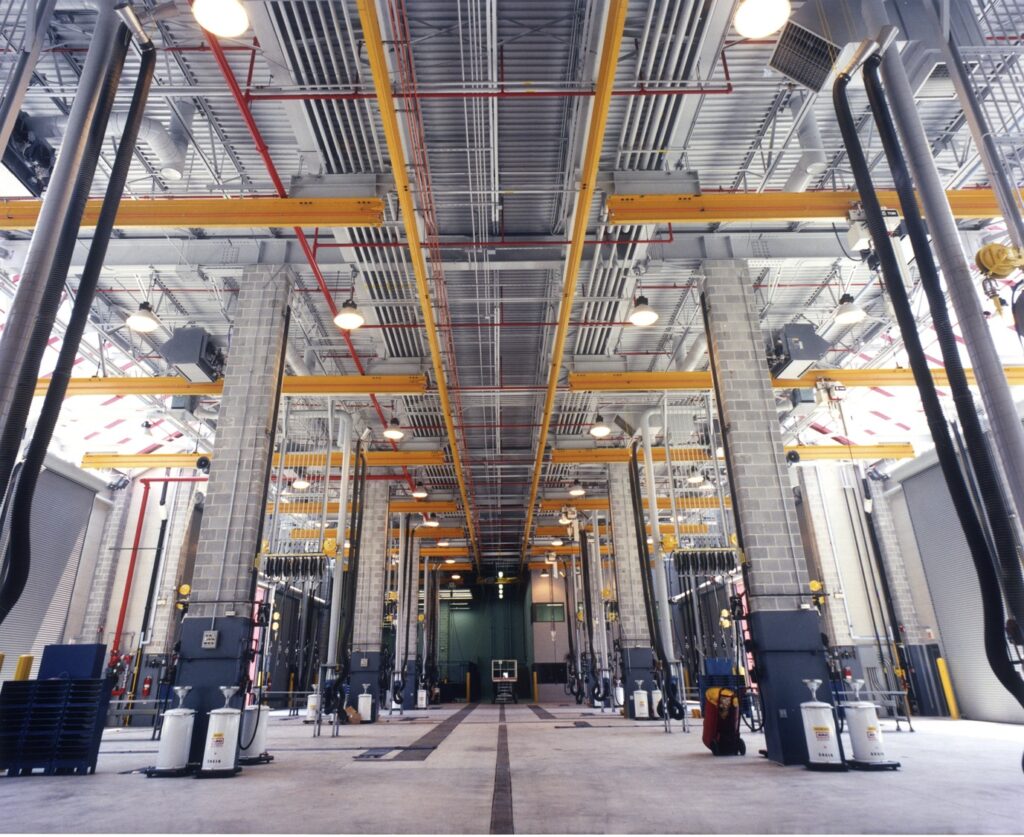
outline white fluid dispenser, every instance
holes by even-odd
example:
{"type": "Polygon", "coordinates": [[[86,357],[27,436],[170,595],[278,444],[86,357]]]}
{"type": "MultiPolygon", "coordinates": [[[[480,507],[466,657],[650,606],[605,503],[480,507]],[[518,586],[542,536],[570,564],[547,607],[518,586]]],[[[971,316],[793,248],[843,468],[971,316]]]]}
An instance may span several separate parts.
{"type": "Polygon", "coordinates": [[[195,710],[184,708],[181,704],[191,689],[191,686],[177,686],[173,689],[178,698],[178,706],[165,712],[163,716],[159,746],[155,767],[151,775],[161,776],[182,775],[187,771],[189,754],[195,717],[195,710]]]}
{"type": "Polygon", "coordinates": [[[818,679],[802,680],[810,691],[812,700],[800,704],[808,757],[807,768],[814,770],[834,770],[843,771],[847,769],[843,758],[834,718],[832,705],[818,700],[817,691],[822,681],[818,679]]]}
{"type": "Polygon", "coordinates": [[[238,772],[237,757],[241,711],[228,706],[231,699],[238,690],[238,686],[223,686],[219,688],[226,699],[224,707],[209,712],[209,722],[200,776],[222,776],[231,775],[238,772]]]}
{"type": "Polygon", "coordinates": [[[843,704],[846,721],[850,736],[853,754],[853,758],[848,761],[850,768],[865,770],[899,769],[899,762],[888,760],[885,753],[882,733],[875,704],[869,701],[860,701],[860,691],[864,684],[864,680],[854,680],[852,684],[855,694],[855,700],[843,704]]]}

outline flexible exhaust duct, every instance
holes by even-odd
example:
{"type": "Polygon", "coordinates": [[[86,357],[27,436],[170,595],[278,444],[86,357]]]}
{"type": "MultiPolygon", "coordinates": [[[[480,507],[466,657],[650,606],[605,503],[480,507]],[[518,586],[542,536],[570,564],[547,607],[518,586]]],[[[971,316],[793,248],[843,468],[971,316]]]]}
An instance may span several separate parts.
{"type": "Polygon", "coordinates": [[[929,244],[928,235],[917,201],[908,166],[901,148],[879,75],[880,57],[874,56],[865,64],[864,79],[873,115],[892,174],[903,212],[905,226],[916,258],[923,289],[927,298],[958,417],[962,426],[969,459],[977,480],[983,508],[987,517],[1002,578],[1002,588],[1011,614],[1024,625],[1024,580],[1021,569],[1021,559],[1008,504],[999,484],[994,462],[964,370],[935,261],[929,244]]]}
{"type": "MultiPolygon", "coordinates": [[[[0,625],[4,621],[19,599],[27,583],[31,566],[31,509],[36,485],[63,403],[86,325],[131,162],[137,126],[149,92],[155,63],[155,53],[151,44],[144,48],[141,67],[125,132],[115,161],[92,243],[58,357],[37,423],[15,486],[11,505],[10,530],[3,579],[0,585],[0,625]]],[[[114,101],[130,39],[128,28],[122,26],[118,28],[116,48],[109,65],[103,91],[72,203],[81,197],[82,206],[88,193],[103,137],[100,128],[114,101]]],[[[77,235],[79,217],[69,212],[58,242],[53,271],[66,277],[70,257],[77,235]]],[[[38,326],[34,335],[45,344],[48,336],[38,326]]]]}
{"type": "MultiPolygon", "coordinates": [[[[176,103],[181,116],[180,120],[176,115],[172,116],[170,129],[157,119],[143,116],[139,125],[138,141],[147,145],[158,161],[160,175],[166,180],[177,182],[183,178],[190,131],[195,109],[191,101],[184,100],[176,103]]],[[[49,116],[30,119],[31,128],[41,138],[54,138],[62,136],[67,129],[68,116],[49,116]]],[[[129,115],[124,112],[112,113],[107,125],[107,137],[117,137],[123,134],[129,115]]]]}
{"type": "Polygon", "coordinates": [[[915,318],[900,273],[899,266],[887,229],[847,96],[847,88],[851,79],[849,72],[842,72],[836,80],[833,89],[833,99],[839,125],[865,213],[869,230],[892,303],[934,443],[940,466],[967,542],[981,589],[985,650],[989,664],[1000,683],[1024,706],[1024,686],[1008,653],[1005,634],[1003,603],[993,559],[986,542],[986,535],[976,512],[950,436],[917,329],[915,318]]]}

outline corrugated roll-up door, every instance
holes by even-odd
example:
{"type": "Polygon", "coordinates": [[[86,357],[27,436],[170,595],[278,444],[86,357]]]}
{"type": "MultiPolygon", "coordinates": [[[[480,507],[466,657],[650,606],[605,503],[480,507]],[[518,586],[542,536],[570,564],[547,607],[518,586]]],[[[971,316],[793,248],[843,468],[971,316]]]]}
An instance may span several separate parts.
{"type": "Polygon", "coordinates": [[[1024,710],[996,679],[988,665],[983,644],[981,595],[967,543],[940,470],[937,465],[904,480],[902,485],[940,630],[947,661],[962,714],[970,719],[998,722],[1024,723],[1024,710]]]}
{"type": "MultiPolygon", "coordinates": [[[[0,652],[7,654],[0,676],[7,677],[13,674],[18,655],[28,653],[35,654],[32,676],[36,675],[44,646],[61,642],[68,613],[70,599],[75,583],[83,545],[93,508],[96,492],[82,484],[45,468],[39,477],[32,507],[31,530],[32,557],[29,579],[22,596],[0,628],[0,652]]],[[[6,545],[7,535],[5,530],[0,545],[6,545]]]]}

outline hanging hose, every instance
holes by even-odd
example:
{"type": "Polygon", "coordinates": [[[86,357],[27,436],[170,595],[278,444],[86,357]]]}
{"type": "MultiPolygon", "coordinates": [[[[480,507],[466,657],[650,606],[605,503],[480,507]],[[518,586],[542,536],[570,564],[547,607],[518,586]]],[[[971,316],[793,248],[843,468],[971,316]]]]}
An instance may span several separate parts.
{"type": "MultiPolygon", "coordinates": [[[[396,646],[398,646],[398,630],[404,631],[403,640],[400,644],[402,651],[402,658],[394,660],[398,670],[392,674],[392,701],[402,706],[404,702],[404,693],[406,682],[406,669],[409,656],[409,629],[412,618],[410,610],[412,596],[411,591],[413,563],[413,537],[411,531],[404,541],[404,553],[401,557],[402,563],[402,574],[398,581],[398,623],[396,633],[396,646]]],[[[405,526],[406,522],[404,518],[401,525],[405,526]]]]}
{"type": "MultiPolygon", "coordinates": [[[[20,598],[27,583],[31,567],[30,534],[32,499],[63,400],[89,311],[130,162],[135,138],[127,138],[127,162],[122,162],[123,171],[116,192],[113,173],[104,201],[107,222],[105,235],[97,228],[86,266],[93,269],[92,288],[79,293],[38,422],[23,463],[11,508],[10,535],[4,561],[3,581],[0,585],[0,625],[5,620],[20,598]]],[[[46,347],[65,284],[83,213],[105,138],[106,126],[116,95],[131,36],[124,24],[118,28],[112,53],[68,210],[60,230],[43,303],[31,337],[31,349],[19,374],[18,393],[4,427],[4,434],[0,444],[0,491],[7,489],[37,382],[38,358],[46,347]]],[[[136,117],[141,118],[141,104],[136,117]]],[[[119,149],[117,161],[123,160],[119,149]]],[[[148,79],[144,91],[148,94],[148,79]]]]}
{"type": "MultiPolygon", "coordinates": [[[[602,685],[600,673],[596,664],[597,658],[593,627],[594,620],[591,587],[590,557],[587,537],[581,533],[580,540],[580,547],[584,593],[584,604],[590,659],[590,696],[592,701],[597,702],[604,700],[606,695],[602,685]]],[[[600,561],[600,548],[596,559],[600,561]]]]}
{"type": "Polygon", "coordinates": [[[1024,682],[1020,678],[1009,655],[1006,641],[1002,595],[992,556],[986,545],[985,532],[975,509],[950,436],[917,329],[913,313],[883,216],[847,97],[850,76],[844,72],[839,75],[833,87],[833,99],[839,125],[860,196],[875,250],[890,297],[933,440],[942,472],[965,537],[981,590],[985,653],[992,671],[1003,686],[1024,706],[1024,682]]]}
{"type": "MultiPolygon", "coordinates": [[[[580,673],[576,666],[577,655],[576,640],[576,618],[575,601],[571,600],[569,589],[570,578],[567,571],[563,586],[564,604],[569,652],[566,662],[566,678],[565,689],[566,693],[574,697],[577,704],[582,703],[583,695],[583,690],[580,673]]],[[[552,568],[554,572],[558,573],[557,562],[552,568]]]]}
{"type": "Polygon", "coordinates": [[[1001,579],[1002,591],[1011,615],[1024,623],[1024,575],[1015,530],[1010,512],[966,377],[924,222],[921,216],[907,164],[902,152],[879,76],[880,56],[872,56],[865,65],[864,78],[872,111],[893,177],[903,212],[905,228],[910,239],[941,351],[952,395],[982,502],[981,506],[987,518],[995,549],[995,556],[1001,579]]]}
{"type": "MultiPolygon", "coordinates": [[[[645,533],[646,529],[643,514],[643,502],[641,493],[638,454],[638,439],[632,443],[629,473],[636,535],[641,565],[641,578],[646,617],[654,650],[663,677],[662,690],[664,706],[655,707],[662,718],[666,706],[671,718],[678,720],[682,719],[685,713],[685,708],[679,698],[679,685],[672,675],[670,662],[655,614],[655,595],[650,568],[650,557],[645,533]]],[[[652,531],[656,531],[657,519],[652,522],[652,531]]]]}

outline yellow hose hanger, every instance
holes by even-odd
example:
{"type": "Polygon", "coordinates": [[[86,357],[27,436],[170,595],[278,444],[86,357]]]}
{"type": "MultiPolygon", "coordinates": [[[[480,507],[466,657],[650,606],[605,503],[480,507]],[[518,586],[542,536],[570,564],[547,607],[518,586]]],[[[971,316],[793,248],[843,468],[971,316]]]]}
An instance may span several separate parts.
{"type": "Polygon", "coordinates": [[[521,560],[525,561],[528,549],[557,386],[560,374],[572,307],[575,295],[599,164],[628,6],[627,0],[609,0],[594,97],[572,229],[571,243],[568,249],[558,320],[553,347],[545,400],[542,416],[529,499],[527,504],[521,560]]]}
{"type": "Polygon", "coordinates": [[[451,405],[428,282],[428,272],[422,245],[398,120],[377,12],[373,0],[358,0],[357,5],[391,163],[413,272],[426,335],[430,349],[433,370],[450,448],[450,453],[464,513],[468,539],[473,551],[476,567],[480,568],[480,554],[454,424],[451,405]]]}

